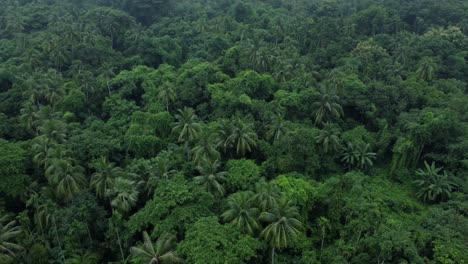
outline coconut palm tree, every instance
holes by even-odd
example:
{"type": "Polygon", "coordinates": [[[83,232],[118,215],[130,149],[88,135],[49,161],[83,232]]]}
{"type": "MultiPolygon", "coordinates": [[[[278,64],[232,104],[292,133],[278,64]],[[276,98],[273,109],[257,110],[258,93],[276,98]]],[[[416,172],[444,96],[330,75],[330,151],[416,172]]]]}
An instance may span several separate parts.
{"type": "Polygon", "coordinates": [[[344,115],[343,110],[341,106],[338,102],[340,98],[332,92],[334,91],[327,91],[326,87],[321,87],[319,95],[319,101],[315,102],[312,106],[316,108],[315,117],[315,125],[320,124],[326,119],[332,116],[336,117],[340,117],[344,115]]]}
{"type": "Polygon", "coordinates": [[[420,62],[418,65],[418,69],[417,69],[416,73],[418,77],[419,78],[423,80],[429,81],[433,79],[436,71],[437,69],[437,65],[432,58],[428,57],[424,57],[420,62]]]}
{"type": "Polygon", "coordinates": [[[239,155],[244,156],[246,152],[250,152],[256,144],[257,134],[253,130],[253,125],[244,123],[238,116],[233,123],[233,128],[232,133],[227,139],[225,145],[233,145],[236,149],[236,153],[239,155]]]}
{"type": "Polygon", "coordinates": [[[303,228],[302,222],[298,220],[299,216],[299,211],[297,207],[292,205],[291,201],[288,200],[283,197],[278,200],[277,205],[267,212],[263,212],[260,216],[261,220],[268,223],[264,230],[260,234],[270,245],[272,249],[271,257],[272,259],[272,263],[274,263],[274,257],[275,249],[287,248],[291,241],[296,238],[303,228]]]}
{"type": "Polygon", "coordinates": [[[115,180],[113,189],[109,190],[109,197],[113,197],[111,201],[111,206],[119,212],[123,214],[129,212],[136,203],[138,199],[138,195],[139,193],[136,187],[135,182],[121,177],[120,177],[115,180]]]}
{"type": "Polygon", "coordinates": [[[430,166],[426,161],[424,161],[425,169],[417,169],[416,174],[423,179],[421,179],[414,181],[420,189],[418,192],[417,196],[426,202],[431,201],[445,201],[450,198],[452,193],[458,186],[458,185],[450,180],[446,170],[441,173],[442,167],[436,168],[435,164],[433,161],[430,166]]]}
{"type": "Polygon", "coordinates": [[[96,172],[92,174],[90,183],[90,187],[94,188],[96,192],[97,196],[102,198],[105,197],[109,190],[113,188],[115,183],[115,179],[119,177],[123,176],[124,172],[121,168],[116,166],[115,163],[109,162],[105,157],[101,157],[100,159],[96,161],[93,165],[96,170],[96,172]]]}
{"type": "Polygon", "coordinates": [[[47,161],[47,168],[45,174],[48,180],[51,185],[55,186],[55,191],[58,196],[68,200],[81,191],[86,182],[84,175],[84,168],[78,165],[73,165],[74,160],[67,158],[52,158],[47,161]]]}
{"type": "Polygon", "coordinates": [[[233,129],[234,129],[230,121],[226,119],[221,119],[223,120],[220,120],[218,125],[217,142],[217,147],[222,149],[222,150],[225,154],[232,146],[232,142],[229,141],[229,137],[233,134],[233,129]]]}
{"type": "Polygon", "coordinates": [[[370,146],[369,144],[361,145],[356,146],[349,142],[343,153],[341,161],[347,165],[348,169],[355,168],[363,169],[368,166],[372,166],[373,162],[376,158],[376,153],[369,151],[370,146]]]}
{"type": "Polygon", "coordinates": [[[176,97],[174,90],[172,87],[171,83],[165,82],[159,89],[158,97],[166,107],[166,111],[169,112],[169,104],[174,101],[175,101],[176,97]]]}
{"type": "Polygon", "coordinates": [[[322,144],[325,153],[326,153],[331,149],[335,150],[336,151],[339,149],[340,145],[340,132],[338,128],[329,124],[326,124],[324,128],[320,131],[319,135],[314,139],[316,139],[316,143],[322,144]]]}
{"type": "Polygon", "coordinates": [[[213,161],[209,161],[205,160],[202,165],[196,167],[200,174],[199,176],[194,177],[194,181],[198,184],[203,185],[209,191],[213,193],[218,194],[221,196],[224,194],[224,187],[220,184],[225,181],[225,177],[228,173],[224,171],[218,173],[218,169],[220,166],[220,162],[217,160],[213,161]]]}
{"type": "Polygon", "coordinates": [[[179,132],[178,142],[185,142],[185,149],[188,157],[189,155],[189,151],[188,146],[189,142],[195,140],[198,136],[201,129],[201,126],[196,115],[194,110],[191,108],[185,107],[184,110],[178,110],[178,114],[174,115],[177,121],[173,123],[173,132],[179,132]]]}
{"type": "Polygon", "coordinates": [[[258,217],[260,212],[258,208],[253,204],[255,203],[254,196],[253,192],[238,192],[228,197],[227,201],[227,205],[229,209],[222,214],[224,221],[227,222],[236,227],[244,233],[246,233],[250,235],[254,235],[256,231],[260,229],[260,225],[258,221],[258,217]]]}
{"type": "Polygon", "coordinates": [[[11,221],[6,224],[7,225],[2,224],[6,221],[6,216],[0,218],[0,255],[5,254],[11,257],[16,257],[16,255],[14,251],[22,250],[23,248],[11,241],[13,239],[18,236],[21,232],[21,230],[20,226],[16,226],[16,221],[11,221]]]}
{"type": "Polygon", "coordinates": [[[275,143],[279,140],[288,132],[288,128],[286,125],[286,123],[281,115],[276,115],[266,127],[267,131],[266,135],[268,140],[273,140],[273,143],[275,143]]]}
{"type": "Polygon", "coordinates": [[[220,158],[220,154],[216,148],[216,146],[214,142],[215,138],[214,137],[215,135],[209,132],[203,132],[200,137],[198,141],[196,146],[192,149],[193,157],[194,162],[198,164],[204,160],[215,160],[220,158]]]}
{"type": "Polygon", "coordinates": [[[45,166],[48,157],[51,149],[51,145],[52,145],[49,139],[44,136],[39,136],[35,138],[34,138],[32,142],[32,150],[34,155],[33,158],[33,162],[38,166],[45,166]]]}
{"type": "Polygon", "coordinates": [[[257,183],[255,187],[256,189],[256,193],[254,197],[255,202],[260,210],[263,212],[268,211],[272,208],[276,207],[277,205],[277,201],[279,198],[279,193],[275,185],[271,184],[263,179],[261,181],[257,183]]]}
{"type": "Polygon", "coordinates": [[[66,126],[62,121],[56,120],[48,120],[44,122],[44,123],[39,129],[40,134],[43,135],[52,142],[55,143],[60,144],[65,142],[66,140],[66,126]]]}
{"type": "Polygon", "coordinates": [[[178,142],[188,142],[193,140],[197,138],[199,133],[201,129],[201,125],[198,122],[198,118],[195,112],[192,108],[185,107],[184,110],[178,110],[178,114],[174,115],[177,121],[173,123],[173,132],[179,132],[178,142]]]}
{"type": "Polygon", "coordinates": [[[134,259],[138,261],[138,263],[153,264],[183,263],[183,259],[179,258],[173,250],[174,246],[175,236],[171,235],[167,235],[161,236],[154,245],[146,231],[145,230],[143,233],[143,244],[139,247],[132,247],[130,250],[132,254],[134,259]]]}
{"type": "Polygon", "coordinates": [[[321,241],[320,254],[320,260],[318,261],[321,261],[323,251],[323,247],[325,238],[326,232],[332,228],[328,219],[324,217],[320,217],[318,221],[318,223],[321,235],[322,235],[321,241]]]}

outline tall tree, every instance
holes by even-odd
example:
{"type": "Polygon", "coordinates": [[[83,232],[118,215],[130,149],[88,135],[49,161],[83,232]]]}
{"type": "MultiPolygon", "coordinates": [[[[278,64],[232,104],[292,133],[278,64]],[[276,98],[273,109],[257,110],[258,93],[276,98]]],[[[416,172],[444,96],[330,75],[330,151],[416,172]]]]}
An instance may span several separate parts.
{"type": "Polygon", "coordinates": [[[218,170],[220,166],[220,162],[217,160],[213,161],[209,161],[205,160],[202,165],[196,167],[200,174],[199,176],[194,177],[194,181],[198,184],[203,185],[208,191],[212,192],[221,196],[224,195],[224,188],[221,183],[225,181],[225,177],[227,172],[223,171],[219,172],[218,170]]]}
{"type": "Polygon", "coordinates": [[[104,157],[102,157],[94,163],[95,173],[93,173],[91,177],[90,186],[95,189],[97,196],[102,198],[109,194],[109,190],[113,189],[115,183],[115,179],[122,176],[124,172],[121,168],[116,166],[115,163],[110,162],[104,157]]]}
{"type": "Polygon", "coordinates": [[[199,164],[204,160],[215,160],[220,158],[220,154],[216,148],[214,134],[206,131],[202,133],[201,133],[200,137],[196,145],[192,150],[193,155],[193,159],[195,163],[199,164]]]}
{"type": "Polygon", "coordinates": [[[325,87],[321,87],[319,94],[319,100],[311,105],[316,109],[315,114],[315,123],[316,125],[320,124],[332,116],[338,118],[344,115],[342,107],[338,102],[340,98],[330,90],[328,91],[325,87]]]}
{"type": "Polygon", "coordinates": [[[73,165],[74,161],[69,158],[55,157],[50,159],[47,163],[47,168],[45,174],[50,184],[55,185],[55,191],[58,196],[68,200],[83,190],[86,180],[84,176],[84,168],[78,165],[73,165]]]}
{"type": "Polygon", "coordinates": [[[130,250],[133,256],[133,259],[138,261],[138,263],[153,264],[161,264],[180,263],[184,261],[176,255],[176,254],[173,250],[176,237],[172,235],[163,235],[157,240],[155,244],[152,242],[147,232],[145,230],[143,233],[143,245],[136,247],[132,247],[130,250]]]}
{"type": "Polygon", "coordinates": [[[234,146],[238,155],[244,156],[246,152],[250,152],[256,145],[257,134],[253,130],[253,125],[249,123],[246,123],[239,118],[241,117],[237,117],[233,124],[233,128],[232,133],[227,139],[225,143],[226,146],[230,145],[234,146]]]}
{"type": "Polygon", "coordinates": [[[227,201],[227,205],[228,209],[222,215],[223,219],[227,222],[236,227],[242,232],[250,235],[254,235],[260,228],[260,225],[258,221],[258,217],[260,212],[258,208],[255,205],[254,194],[251,192],[238,192],[228,197],[227,201]]]}
{"type": "Polygon", "coordinates": [[[437,65],[433,59],[429,57],[425,57],[419,62],[418,67],[416,73],[418,77],[419,78],[423,80],[429,81],[433,79],[437,70],[437,65]]]}
{"type": "Polygon", "coordinates": [[[276,115],[271,121],[270,123],[266,125],[267,132],[266,135],[268,140],[273,140],[273,143],[275,143],[279,140],[288,132],[288,128],[286,125],[286,123],[281,115],[276,115]]]}
{"type": "Polygon", "coordinates": [[[184,110],[178,110],[178,114],[174,115],[177,121],[173,123],[173,132],[179,132],[178,142],[185,142],[185,148],[187,155],[189,154],[188,143],[196,139],[200,133],[201,127],[200,123],[198,122],[198,118],[195,112],[192,108],[185,107],[184,110]]]}
{"type": "Polygon", "coordinates": [[[174,101],[175,101],[176,97],[174,90],[172,87],[173,86],[169,83],[167,82],[160,87],[159,86],[159,91],[158,96],[159,98],[165,106],[166,107],[166,111],[169,112],[169,104],[174,101]]]}
{"type": "Polygon", "coordinates": [[[329,150],[332,149],[335,151],[339,150],[340,144],[340,137],[339,139],[340,134],[339,129],[329,124],[326,124],[324,128],[321,130],[319,134],[316,138],[316,143],[322,144],[325,153],[328,153],[329,150]]]}
{"type": "Polygon", "coordinates": [[[272,250],[271,252],[272,264],[274,264],[274,257],[275,249],[281,249],[289,246],[293,239],[295,239],[301,231],[303,227],[302,223],[299,219],[299,211],[297,207],[292,205],[291,201],[288,200],[283,197],[278,200],[277,205],[268,212],[264,212],[260,215],[260,219],[268,223],[264,230],[261,232],[261,236],[270,244],[272,250]]]}
{"type": "Polygon", "coordinates": [[[119,212],[123,214],[129,212],[137,202],[139,193],[135,182],[131,180],[120,177],[115,180],[113,189],[111,189],[109,194],[112,198],[111,204],[113,208],[115,208],[119,212]]]}

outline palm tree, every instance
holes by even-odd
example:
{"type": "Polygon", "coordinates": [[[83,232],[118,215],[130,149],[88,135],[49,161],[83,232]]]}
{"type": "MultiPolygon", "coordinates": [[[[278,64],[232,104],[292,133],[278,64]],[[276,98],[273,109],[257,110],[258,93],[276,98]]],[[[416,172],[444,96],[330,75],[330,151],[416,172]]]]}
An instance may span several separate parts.
{"type": "Polygon", "coordinates": [[[166,111],[169,112],[169,106],[170,102],[173,102],[176,98],[175,92],[170,83],[166,82],[160,88],[158,95],[159,98],[163,103],[166,107],[166,111]]]}
{"type": "Polygon", "coordinates": [[[138,263],[155,264],[180,263],[184,261],[177,256],[173,250],[174,246],[175,236],[171,235],[167,235],[161,236],[154,245],[146,231],[143,232],[143,233],[143,245],[139,247],[132,247],[130,250],[135,260],[138,260],[138,263]]]}
{"type": "Polygon", "coordinates": [[[199,165],[196,168],[201,175],[194,177],[194,181],[198,184],[203,185],[208,191],[212,192],[221,196],[224,194],[224,188],[221,184],[221,182],[225,181],[225,177],[228,172],[218,172],[218,168],[221,166],[218,160],[212,161],[205,161],[203,166],[199,165]]]}
{"type": "Polygon", "coordinates": [[[43,135],[52,142],[57,144],[64,143],[66,140],[66,126],[62,121],[56,120],[48,120],[44,122],[44,123],[39,129],[40,134],[43,135]]]}
{"type": "Polygon", "coordinates": [[[220,158],[220,153],[216,150],[216,146],[214,143],[214,136],[212,133],[208,132],[203,132],[200,137],[198,142],[196,146],[192,149],[193,157],[194,162],[198,164],[204,160],[215,160],[220,158]]]}
{"type": "Polygon", "coordinates": [[[11,257],[16,257],[14,251],[23,249],[22,247],[10,241],[13,239],[21,233],[21,229],[20,226],[16,226],[16,221],[13,221],[9,222],[5,225],[2,224],[6,221],[6,216],[5,216],[1,218],[0,219],[0,255],[6,254],[7,255],[11,257]]]}
{"type": "Polygon", "coordinates": [[[298,219],[299,215],[299,211],[297,207],[292,205],[291,201],[288,200],[283,197],[278,200],[277,206],[273,207],[269,212],[263,212],[260,216],[261,220],[269,223],[261,233],[260,235],[269,243],[272,249],[272,263],[274,263],[274,257],[275,249],[287,248],[290,242],[297,237],[303,227],[302,222],[298,219]]]}
{"type": "MultiPolygon", "coordinates": [[[[66,157],[62,157],[61,154],[57,154],[57,156],[53,155],[53,157],[47,159],[46,163],[46,167],[45,174],[48,180],[51,185],[55,186],[55,191],[58,196],[68,200],[81,191],[86,182],[84,175],[84,170],[81,166],[77,165],[73,165],[74,160],[66,157]]],[[[57,153],[61,153],[60,149],[57,149],[57,153]]]]}
{"type": "Polygon", "coordinates": [[[324,152],[327,153],[330,148],[336,151],[339,149],[340,145],[340,133],[339,129],[329,124],[326,124],[324,128],[320,131],[319,135],[314,139],[316,139],[316,143],[322,144],[323,146],[324,152]]]}
{"type": "Polygon", "coordinates": [[[436,168],[434,161],[430,166],[425,160],[424,162],[425,166],[424,170],[419,168],[416,172],[416,174],[423,179],[414,181],[420,189],[417,195],[420,198],[424,201],[445,201],[451,197],[451,192],[459,186],[450,180],[448,175],[446,171],[440,172],[443,168],[436,168]]]}
{"type": "Polygon", "coordinates": [[[67,200],[71,199],[73,196],[81,191],[86,182],[84,175],[84,169],[79,165],[74,166],[66,160],[61,160],[57,159],[46,169],[46,174],[48,177],[50,183],[56,186],[55,190],[57,195],[67,200]]]}
{"type": "Polygon", "coordinates": [[[229,137],[233,134],[233,127],[229,120],[223,119],[221,120],[220,120],[218,125],[217,142],[217,147],[221,148],[224,153],[225,151],[225,153],[232,147],[232,143],[229,141],[229,137]]]}
{"type": "Polygon", "coordinates": [[[320,217],[318,221],[319,228],[322,236],[321,242],[320,253],[320,260],[318,261],[321,261],[322,256],[323,248],[326,232],[332,228],[328,219],[324,217],[320,217]]]}
{"type": "Polygon", "coordinates": [[[312,104],[312,106],[317,109],[315,113],[315,125],[322,123],[323,121],[331,116],[339,117],[344,115],[343,110],[341,106],[338,102],[340,98],[331,91],[327,91],[324,87],[322,87],[319,94],[319,101],[312,104]]]}
{"type": "Polygon", "coordinates": [[[257,145],[255,141],[257,138],[257,134],[253,130],[253,125],[244,123],[238,116],[234,122],[232,133],[227,139],[225,145],[231,145],[235,146],[237,155],[244,156],[246,151],[250,152],[252,148],[257,145]]]}
{"type": "Polygon", "coordinates": [[[46,164],[47,158],[51,148],[51,143],[49,139],[44,136],[39,136],[33,139],[32,150],[34,155],[33,158],[33,162],[38,166],[43,166],[46,164]]]}
{"type": "Polygon", "coordinates": [[[256,231],[260,229],[260,225],[257,220],[260,212],[258,208],[254,206],[254,197],[252,192],[239,192],[230,196],[227,200],[227,205],[229,209],[222,214],[224,221],[228,222],[232,225],[236,227],[243,232],[250,235],[254,235],[256,231]]]}
{"type": "Polygon", "coordinates": [[[92,174],[90,185],[93,189],[94,188],[98,197],[105,197],[109,190],[113,188],[115,183],[115,179],[123,175],[123,171],[120,167],[116,167],[114,163],[110,162],[104,157],[95,162],[94,167],[96,170],[96,172],[92,174]]]}
{"type": "Polygon", "coordinates": [[[138,199],[138,195],[139,193],[135,185],[135,182],[130,180],[119,177],[115,180],[113,189],[109,190],[109,196],[113,198],[111,202],[111,206],[121,213],[125,213],[129,212],[136,203],[138,199]]]}
{"type": "Polygon", "coordinates": [[[272,120],[266,127],[267,131],[266,135],[268,140],[272,140],[273,138],[273,143],[275,143],[279,140],[288,132],[288,128],[286,125],[286,123],[281,115],[276,115],[272,120]]]}
{"type": "Polygon", "coordinates": [[[355,146],[349,142],[343,153],[341,161],[348,165],[348,169],[355,167],[362,169],[368,166],[372,166],[373,162],[376,158],[376,153],[369,151],[370,145],[368,144],[355,146]]]}
{"type": "Polygon", "coordinates": [[[437,65],[432,58],[428,57],[424,57],[420,62],[418,65],[418,69],[417,69],[416,73],[418,77],[419,78],[423,80],[429,81],[433,79],[436,71],[437,69],[437,65]]]}
{"type": "Polygon", "coordinates": [[[262,212],[269,211],[271,208],[275,208],[277,205],[277,201],[279,198],[279,193],[275,185],[266,181],[263,178],[261,181],[256,184],[256,193],[254,197],[254,199],[256,203],[262,212]]]}
{"type": "Polygon", "coordinates": [[[175,117],[176,117],[177,121],[173,123],[173,132],[179,132],[178,142],[185,142],[185,147],[188,157],[189,153],[188,146],[189,142],[197,138],[199,133],[201,129],[201,125],[198,122],[198,118],[195,113],[195,111],[191,108],[185,107],[183,111],[179,109],[175,117]]]}
{"type": "Polygon", "coordinates": [[[154,166],[150,165],[144,166],[147,168],[141,168],[149,174],[146,180],[146,184],[145,188],[148,196],[152,195],[160,179],[168,179],[177,173],[177,170],[173,169],[173,165],[171,161],[169,156],[165,155],[169,152],[163,152],[154,159],[155,164],[154,166]]]}
{"type": "Polygon", "coordinates": [[[178,114],[175,115],[177,121],[173,123],[173,131],[178,131],[179,133],[178,142],[188,142],[193,140],[198,137],[198,133],[200,132],[201,128],[200,124],[198,122],[198,118],[195,112],[192,108],[185,107],[184,110],[178,110],[178,114]]]}

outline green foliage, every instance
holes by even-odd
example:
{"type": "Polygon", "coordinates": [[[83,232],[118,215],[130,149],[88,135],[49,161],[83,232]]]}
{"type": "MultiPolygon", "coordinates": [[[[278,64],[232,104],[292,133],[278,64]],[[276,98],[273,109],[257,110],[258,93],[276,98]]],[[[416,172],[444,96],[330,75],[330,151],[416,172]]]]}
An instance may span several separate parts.
{"type": "Polygon", "coordinates": [[[302,208],[312,208],[315,201],[317,199],[318,193],[317,187],[308,181],[307,181],[305,176],[297,173],[291,173],[284,175],[280,175],[274,180],[274,184],[278,186],[279,190],[283,193],[288,200],[292,201],[292,203],[302,208]]]}
{"type": "Polygon", "coordinates": [[[4,0],[0,9],[0,210],[4,235],[0,233],[0,263],[164,263],[181,258],[190,263],[467,263],[468,122],[467,72],[468,16],[466,0],[387,0],[261,1],[231,0],[50,0],[46,1],[4,0]]]}
{"type": "Polygon", "coordinates": [[[4,140],[0,140],[0,192],[10,196],[18,196],[22,194],[27,187],[30,180],[26,173],[26,153],[23,147],[23,144],[10,142],[4,140]]]}
{"type": "Polygon", "coordinates": [[[349,142],[343,153],[341,161],[345,163],[349,168],[356,168],[363,169],[370,166],[373,166],[373,160],[376,159],[376,153],[369,151],[369,144],[355,146],[349,142]]]}
{"type": "Polygon", "coordinates": [[[213,196],[206,191],[196,185],[190,183],[180,175],[175,175],[173,178],[160,181],[155,190],[153,199],[147,201],[146,205],[136,213],[129,218],[128,225],[129,231],[133,233],[149,226],[150,225],[154,227],[153,234],[160,235],[164,232],[183,232],[201,217],[211,215],[209,208],[213,205],[213,196]]]}
{"type": "Polygon", "coordinates": [[[425,201],[444,201],[451,197],[452,191],[458,187],[457,184],[451,181],[446,171],[440,172],[443,168],[436,168],[434,161],[430,166],[425,160],[424,164],[425,166],[424,170],[419,168],[415,173],[422,179],[415,181],[415,182],[420,190],[418,192],[418,197],[425,201]]]}
{"type": "Polygon", "coordinates": [[[240,234],[241,233],[229,225],[223,225],[219,223],[216,217],[206,217],[198,220],[187,232],[186,238],[180,243],[177,249],[187,262],[194,263],[243,263],[255,259],[256,251],[260,249],[261,243],[257,240],[249,236],[240,234]]]}
{"type": "Polygon", "coordinates": [[[261,172],[260,167],[255,164],[255,162],[251,160],[242,159],[240,160],[229,160],[226,165],[227,169],[227,173],[226,180],[230,190],[249,190],[253,189],[254,185],[259,181],[261,172]]]}
{"type": "Polygon", "coordinates": [[[132,247],[131,252],[133,256],[133,262],[136,263],[179,263],[183,262],[171,249],[173,245],[175,238],[174,236],[167,235],[160,237],[154,245],[146,231],[145,231],[143,234],[143,243],[142,247],[132,247]]]}

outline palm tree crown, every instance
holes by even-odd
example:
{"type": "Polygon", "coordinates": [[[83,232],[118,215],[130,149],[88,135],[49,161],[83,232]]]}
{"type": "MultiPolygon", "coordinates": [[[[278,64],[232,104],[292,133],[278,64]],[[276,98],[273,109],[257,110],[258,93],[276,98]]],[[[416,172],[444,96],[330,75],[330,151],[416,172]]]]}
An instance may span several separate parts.
{"type": "Polygon", "coordinates": [[[315,125],[322,123],[323,121],[331,116],[337,117],[337,118],[344,115],[343,110],[341,106],[338,102],[340,98],[331,91],[327,91],[325,88],[321,88],[319,96],[319,101],[312,104],[315,109],[316,107],[315,118],[315,125]]]}
{"type": "Polygon", "coordinates": [[[316,138],[316,143],[322,144],[323,146],[324,152],[326,153],[328,152],[330,148],[336,151],[337,151],[340,145],[340,138],[339,140],[340,133],[339,129],[331,125],[327,124],[320,132],[320,133],[316,138]]]}
{"type": "Polygon", "coordinates": [[[136,187],[135,182],[130,180],[119,177],[115,181],[113,190],[109,190],[109,195],[113,198],[111,202],[112,207],[116,208],[120,213],[125,213],[129,212],[136,203],[138,199],[138,195],[139,193],[136,187]]]}
{"type": "Polygon", "coordinates": [[[5,225],[2,224],[6,220],[6,216],[0,219],[0,255],[3,254],[9,255],[10,257],[14,257],[16,256],[14,252],[16,250],[20,250],[24,249],[20,246],[10,241],[13,239],[21,233],[21,229],[20,227],[15,225],[17,221],[13,221],[9,222],[5,225]]]}
{"type": "Polygon", "coordinates": [[[143,233],[143,244],[139,247],[132,247],[131,252],[134,258],[134,259],[138,259],[138,263],[155,264],[177,263],[181,263],[182,259],[177,256],[173,250],[175,238],[175,236],[169,235],[165,235],[161,237],[157,240],[154,245],[146,231],[145,230],[143,233]]]}
{"type": "Polygon", "coordinates": [[[417,69],[416,73],[418,77],[419,78],[423,80],[429,81],[433,79],[437,68],[437,65],[432,58],[428,57],[424,57],[420,62],[417,69]]]}
{"type": "Polygon", "coordinates": [[[270,224],[261,232],[261,236],[267,240],[273,248],[283,248],[288,247],[289,243],[299,234],[302,228],[302,222],[298,220],[299,216],[299,211],[297,207],[292,205],[291,201],[288,200],[283,197],[278,200],[277,206],[273,207],[269,212],[264,212],[260,215],[260,219],[270,224]]]}
{"type": "Polygon", "coordinates": [[[221,166],[218,160],[214,161],[208,161],[204,160],[204,165],[200,165],[196,167],[201,175],[194,177],[194,181],[198,184],[205,186],[209,191],[218,194],[222,196],[224,193],[224,188],[221,184],[221,182],[224,182],[227,172],[218,172],[218,168],[221,166]]]}
{"type": "Polygon", "coordinates": [[[114,163],[108,161],[106,158],[103,157],[97,161],[94,165],[96,172],[92,174],[90,185],[93,189],[94,188],[98,197],[105,197],[109,189],[112,189],[115,183],[115,179],[123,175],[123,171],[120,167],[116,167],[114,163]]]}
{"type": "Polygon", "coordinates": [[[277,115],[272,120],[266,127],[267,131],[266,135],[268,140],[273,140],[274,143],[278,141],[283,136],[288,132],[288,129],[282,117],[283,116],[277,115]]]}
{"type": "Polygon", "coordinates": [[[238,228],[243,232],[250,235],[254,235],[256,231],[260,229],[260,226],[258,222],[259,210],[254,204],[254,197],[252,192],[241,192],[231,195],[227,200],[227,205],[229,209],[222,214],[224,221],[228,222],[232,225],[238,228]]]}
{"type": "Polygon", "coordinates": [[[356,146],[349,142],[342,155],[341,161],[347,164],[348,168],[356,167],[360,169],[363,169],[368,166],[372,166],[373,162],[376,158],[376,153],[369,151],[370,146],[369,144],[361,145],[356,146]]]}
{"type": "Polygon", "coordinates": [[[214,142],[214,135],[208,132],[205,132],[201,134],[201,135],[197,145],[192,149],[193,155],[193,160],[198,164],[204,160],[215,160],[220,158],[220,154],[216,148],[216,146],[214,142]]]}
{"type": "Polygon", "coordinates": [[[198,137],[198,133],[200,132],[201,127],[198,122],[198,118],[195,113],[195,111],[191,108],[185,107],[184,110],[178,110],[178,114],[175,116],[177,121],[173,123],[173,132],[179,132],[178,142],[188,142],[193,140],[198,137]]]}
{"type": "Polygon", "coordinates": [[[250,152],[256,144],[255,140],[257,139],[257,134],[253,130],[253,125],[244,123],[238,116],[234,122],[232,133],[227,139],[225,143],[226,146],[232,145],[236,147],[236,154],[244,156],[246,152],[250,152]]]}

